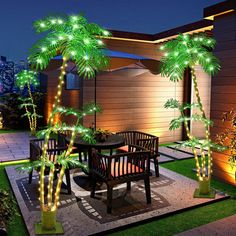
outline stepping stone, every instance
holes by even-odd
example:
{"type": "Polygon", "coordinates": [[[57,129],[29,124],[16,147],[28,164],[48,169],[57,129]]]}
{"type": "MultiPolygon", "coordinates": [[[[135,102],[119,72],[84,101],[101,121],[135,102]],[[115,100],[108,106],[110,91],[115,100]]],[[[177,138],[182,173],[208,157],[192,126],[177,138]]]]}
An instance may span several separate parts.
{"type": "Polygon", "coordinates": [[[174,159],[163,155],[164,154],[160,154],[160,156],[158,158],[158,162],[161,163],[171,162],[175,160],[174,159]]]}
{"type": "MultiPolygon", "coordinates": [[[[206,148],[203,149],[205,153],[206,154],[208,149],[206,148]]],[[[174,142],[180,144],[183,142],[181,141],[176,141],[178,142],[174,142]]],[[[200,146],[198,145],[195,146],[197,147],[195,148],[200,149],[200,146]]]]}
{"type": "Polygon", "coordinates": [[[193,155],[191,154],[178,151],[175,150],[167,147],[159,147],[159,153],[160,153],[166,156],[177,160],[186,159],[193,158],[193,155]]]}

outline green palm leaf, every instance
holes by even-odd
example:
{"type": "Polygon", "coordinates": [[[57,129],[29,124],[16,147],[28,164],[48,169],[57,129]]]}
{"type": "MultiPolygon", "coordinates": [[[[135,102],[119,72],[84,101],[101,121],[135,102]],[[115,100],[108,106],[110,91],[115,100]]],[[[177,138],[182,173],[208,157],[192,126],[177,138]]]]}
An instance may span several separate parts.
{"type": "Polygon", "coordinates": [[[204,34],[193,36],[180,34],[177,38],[166,43],[161,49],[165,51],[165,55],[161,61],[161,74],[164,76],[170,77],[170,80],[175,82],[183,79],[183,75],[186,68],[194,66],[198,64],[201,65],[205,72],[213,76],[220,68],[219,62],[217,58],[210,52],[215,46],[216,43],[214,39],[208,37],[204,34]]]}

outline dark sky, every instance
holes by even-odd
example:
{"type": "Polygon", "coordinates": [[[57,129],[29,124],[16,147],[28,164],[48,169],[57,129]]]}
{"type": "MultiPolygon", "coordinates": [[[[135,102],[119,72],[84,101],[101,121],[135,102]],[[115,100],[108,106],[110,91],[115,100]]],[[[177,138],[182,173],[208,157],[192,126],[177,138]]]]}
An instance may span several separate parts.
{"type": "Polygon", "coordinates": [[[203,15],[203,8],[222,1],[223,0],[0,0],[0,25],[1,29],[0,38],[0,55],[3,55],[10,59],[17,61],[22,59],[26,59],[29,49],[39,37],[35,33],[32,24],[34,21],[50,14],[61,13],[66,13],[70,14],[77,13],[83,13],[88,20],[99,24],[104,27],[111,29],[128,31],[146,33],[156,33],[196,21],[202,19],[203,15]]]}

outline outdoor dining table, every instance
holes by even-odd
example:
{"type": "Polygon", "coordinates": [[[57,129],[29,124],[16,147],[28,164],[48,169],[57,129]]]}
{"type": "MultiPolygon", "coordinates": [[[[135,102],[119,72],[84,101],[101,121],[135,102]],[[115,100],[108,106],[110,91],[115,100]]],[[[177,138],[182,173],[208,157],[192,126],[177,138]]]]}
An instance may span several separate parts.
{"type": "MultiPolygon", "coordinates": [[[[97,150],[100,152],[103,150],[110,150],[110,156],[112,153],[112,149],[114,149],[125,145],[125,141],[123,137],[119,135],[115,134],[111,134],[113,135],[109,135],[107,139],[103,142],[96,141],[98,142],[94,143],[89,143],[83,140],[82,140],[80,136],[77,136],[74,143],[74,146],[78,148],[79,150],[88,152],[88,166],[89,170],[91,169],[92,151],[93,148],[97,150]]],[[[71,141],[70,140],[70,138],[66,138],[67,142],[71,141]]]]}

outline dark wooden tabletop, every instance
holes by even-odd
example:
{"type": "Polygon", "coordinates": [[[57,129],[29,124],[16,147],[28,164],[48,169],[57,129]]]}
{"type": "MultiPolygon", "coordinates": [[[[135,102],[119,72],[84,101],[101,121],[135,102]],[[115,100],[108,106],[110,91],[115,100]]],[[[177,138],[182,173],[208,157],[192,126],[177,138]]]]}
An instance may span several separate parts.
{"type": "MultiPolygon", "coordinates": [[[[90,143],[86,142],[79,137],[79,136],[75,139],[74,146],[78,147],[79,148],[88,149],[92,148],[99,149],[111,149],[123,146],[124,144],[125,146],[125,141],[123,137],[115,134],[108,136],[107,140],[103,142],[90,143]]],[[[67,139],[68,142],[69,140],[69,138],[65,138],[67,139]]]]}

